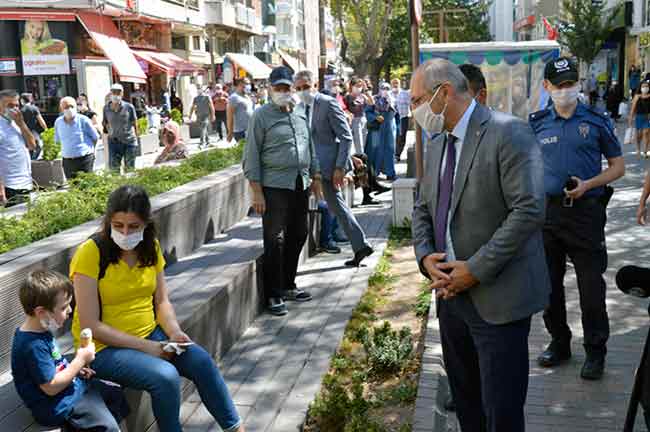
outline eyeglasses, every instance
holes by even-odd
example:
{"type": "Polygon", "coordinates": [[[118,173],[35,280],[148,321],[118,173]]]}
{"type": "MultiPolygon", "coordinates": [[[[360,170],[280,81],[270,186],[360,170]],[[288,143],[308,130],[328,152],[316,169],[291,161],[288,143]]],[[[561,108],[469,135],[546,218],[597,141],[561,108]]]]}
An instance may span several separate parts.
{"type": "Polygon", "coordinates": [[[411,109],[413,110],[420,106],[424,102],[426,98],[430,98],[429,99],[430,102],[434,95],[435,97],[436,92],[441,86],[445,84],[445,82],[442,82],[433,87],[431,91],[432,96],[429,96],[428,92],[415,99],[412,99],[411,104],[411,109]]]}

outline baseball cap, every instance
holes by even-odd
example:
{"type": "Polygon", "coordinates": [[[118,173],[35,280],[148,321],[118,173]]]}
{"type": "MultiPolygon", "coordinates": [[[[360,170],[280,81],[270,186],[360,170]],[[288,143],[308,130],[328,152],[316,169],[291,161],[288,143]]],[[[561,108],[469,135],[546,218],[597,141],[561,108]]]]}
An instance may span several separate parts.
{"type": "Polygon", "coordinates": [[[123,92],[123,86],[121,84],[117,83],[116,83],[111,86],[111,91],[118,91],[123,92]]]}
{"type": "Polygon", "coordinates": [[[579,79],[578,69],[576,63],[571,59],[567,57],[561,57],[546,64],[544,72],[544,78],[550,81],[554,85],[558,85],[564,82],[570,81],[577,82],[579,79]]]}
{"type": "Polygon", "coordinates": [[[289,68],[282,66],[273,69],[270,75],[269,80],[271,85],[273,86],[277,85],[284,84],[291,86],[293,83],[293,74],[289,68]]]}

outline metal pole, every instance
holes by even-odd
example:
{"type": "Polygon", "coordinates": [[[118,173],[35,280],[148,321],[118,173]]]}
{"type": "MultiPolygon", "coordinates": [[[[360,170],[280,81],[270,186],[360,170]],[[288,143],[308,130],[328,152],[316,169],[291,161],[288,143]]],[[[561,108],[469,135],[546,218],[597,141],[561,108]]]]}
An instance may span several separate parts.
{"type": "Polygon", "coordinates": [[[325,23],[325,5],[323,0],[319,0],[319,40],[320,44],[319,61],[319,89],[322,89],[324,85],[324,81],[327,69],[327,48],[326,43],[327,41],[325,23]]]}
{"type": "MultiPolygon", "coordinates": [[[[423,175],[423,154],[422,131],[421,127],[415,121],[415,132],[416,136],[415,147],[416,173],[416,178],[419,182],[423,175]]],[[[417,23],[413,21],[411,24],[411,36],[412,58],[412,65],[413,73],[419,67],[419,29],[417,23]]]]}

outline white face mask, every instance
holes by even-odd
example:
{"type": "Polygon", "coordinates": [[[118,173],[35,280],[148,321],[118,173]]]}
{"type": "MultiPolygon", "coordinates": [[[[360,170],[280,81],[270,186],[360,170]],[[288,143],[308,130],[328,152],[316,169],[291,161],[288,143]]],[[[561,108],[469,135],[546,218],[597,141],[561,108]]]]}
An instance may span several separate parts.
{"type": "Polygon", "coordinates": [[[289,106],[294,103],[293,102],[293,96],[291,92],[275,92],[275,91],[271,93],[271,95],[272,99],[275,104],[281,107],[285,107],[289,106]]]}
{"type": "Polygon", "coordinates": [[[111,237],[120,249],[127,251],[131,251],[137,247],[139,243],[143,241],[144,230],[137,231],[127,235],[125,235],[114,229],[111,229],[111,237]]]}
{"type": "Polygon", "coordinates": [[[302,91],[297,94],[302,102],[307,105],[311,105],[315,99],[315,93],[310,89],[302,91]]]}
{"type": "Polygon", "coordinates": [[[428,102],[417,107],[413,112],[413,116],[418,123],[427,133],[432,134],[440,133],[444,130],[445,112],[447,107],[446,103],[441,113],[433,113],[430,105],[438,93],[441,87],[440,86],[428,102]]]}
{"type": "Polygon", "coordinates": [[[650,88],[648,87],[641,87],[641,93],[643,94],[647,94],[650,90],[650,88]]]}
{"type": "Polygon", "coordinates": [[[41,319],[40,322],[41,326],[51,333],[55,333],[62,327],[56,321],[53,317],[49,316],[49,312],[46,320],[41,319]]]}
{"type": "Polygon", "coordinates": [[[388,98],[389,94],[389,90],[381,90],[380,95],[384,98],[388,98]]]}
{"type": "Polygon", "coordinates": [[[111,95],[111,100],[113,103],[117,103],[121,102],[122,98],[121,96],[117,95],[111,95]]]}
{"type": "Polygon", "coordinates": [[[250,93],[252,90],[252,86],[249,84],[248,84],[244,86],[244,89],[245,93],[250,93]]]}
{"type": "Polygon", "coordinates": [[[75,117],[77,113],[77,111],[75,107],[71,107],[64,110],[64,117],[69,120],[75,117]]]}
{"type": "Polygon", "coordinates": [[[579,92],[579,84],[569,88],[554,90],[551,93],[551,97],[555,106],[562,108],[569,107],[576,103],[577,103],[579,92]]]}
{"type": "Polygon", "coordinates": [[[352,90],[352,94],[355,95],[360,95],[362,92],[362,88],[358,87],[353,87],[352,90]]]}

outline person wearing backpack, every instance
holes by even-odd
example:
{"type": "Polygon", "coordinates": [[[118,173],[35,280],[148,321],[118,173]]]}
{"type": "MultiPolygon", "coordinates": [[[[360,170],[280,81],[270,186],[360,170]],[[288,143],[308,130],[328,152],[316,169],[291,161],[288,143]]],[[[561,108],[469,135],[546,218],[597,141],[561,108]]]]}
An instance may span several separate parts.
{"type": "Polygon", "coordinates": [[[165,263],[152,218],[150,200],[145,190],[139,186],[125,185],[115,190],[110,196],[101,231],[90,238],[78,248],[71,262],[69,275],[74,285],[76,304],[72,327],[75,346],[79,346],[80,328],[91,328],[96,346],[96,358],[90,365],[98,378],[114,382],[124,387],[147,391],[151,397],[153,412],[160,432],[180,432],[180,375],[195,383],[206,408],[225,432],[244,432],[242,422],[217,366],[208,352],[193,342],[181,329],[168,295],[164,272],[165,263]],[[171,346],[173,341],[172,353],[163,348],[171,346]]]}

